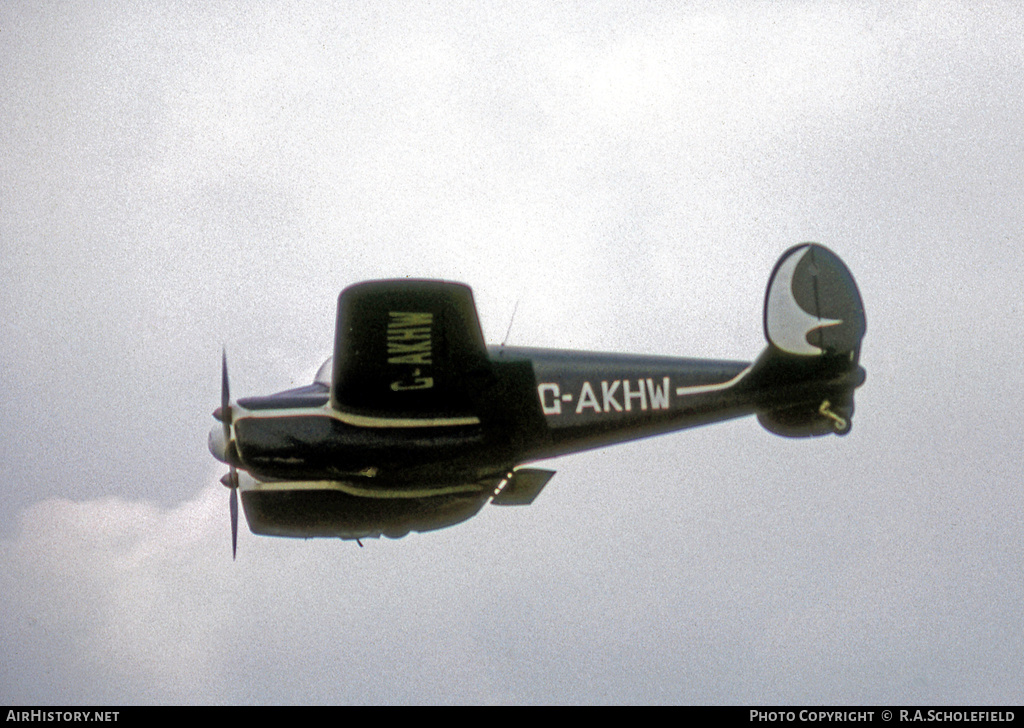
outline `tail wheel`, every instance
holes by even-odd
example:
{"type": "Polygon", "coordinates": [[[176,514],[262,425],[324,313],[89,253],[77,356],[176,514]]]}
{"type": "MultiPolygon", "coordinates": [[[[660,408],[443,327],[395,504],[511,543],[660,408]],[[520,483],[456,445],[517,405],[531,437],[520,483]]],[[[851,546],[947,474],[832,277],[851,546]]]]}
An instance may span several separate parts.
{"type": "Polygon", "coordinates": [[[821,404],[818,410],[819,414],[831,420],[833,425],[833,429],[834,433],[841,436],[850,432],[851,428],[851,421],[849,417],[842,417],[831,409],[831,404],[829,400],[824,400],[821,404]]]}

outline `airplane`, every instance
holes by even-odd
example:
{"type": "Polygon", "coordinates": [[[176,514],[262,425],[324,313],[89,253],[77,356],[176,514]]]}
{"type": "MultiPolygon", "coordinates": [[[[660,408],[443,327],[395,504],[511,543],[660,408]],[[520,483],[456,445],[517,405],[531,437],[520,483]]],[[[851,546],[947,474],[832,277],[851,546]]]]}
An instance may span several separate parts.
{"type": "Polygon", "coordinates": [[[353,540],[385,536],[391,538],[448,527],[469,519],[487,505],[530,505],[555,473],[529,464],[537,461],[753,414],[768,431],[788,438],[850,433],[854,392],[866,379],[858,358],[866,326],[863,304],[853,276],[837,255],[817,243],[804,243],[788,249],[773,268],[766,291],[763,320],[767,346],[754,362],[485,345],[470,287],[457,282],[403,279],[362,282],[343,289],[338,300],[333,356],[321,366],[312,384],[266,396],[230,400],[226,352],[222,356],[221,403],[208,442],[212,455],[230,467],[222,482],[229,487],[233,558],[237,551],[238,494],[252,534],[299,538],[330,537],[353,540]]]}

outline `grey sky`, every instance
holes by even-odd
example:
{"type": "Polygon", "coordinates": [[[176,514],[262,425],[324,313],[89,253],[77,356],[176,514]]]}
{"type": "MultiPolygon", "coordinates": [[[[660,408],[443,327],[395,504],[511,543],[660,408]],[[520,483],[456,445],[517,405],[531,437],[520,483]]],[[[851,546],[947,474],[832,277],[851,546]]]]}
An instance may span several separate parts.
{"type": "Polygon", "coordinates": [[[497,3],[142,3],[32,3],[0,3],[0,366],[4,393],[0,402],[0,703],[245,703],[664,702],[1021,703],[1024,668],[1020,442],[1024,184],[1024,12],[1017,3],[497,3]],[[859,283],[869,319],[862,360],[868,374],[850,436],[803,442],[775,438],[749,419],[553,461],[558,474],[530,509],[490,509],[450,530],[365,544],[240,537],[238,562],[231,563],[227,495],[204,442],[218,398],[220,346],[228,347],[234,395],[264,394],[308,381],[331,349],[337,292],[360,279],[409,275],[461,279],[474,287],[485,336],[514,344],[752,360],[760,351],[763,290],[776,257],[801,240],[821,241],[844,258],[859,283]]]}

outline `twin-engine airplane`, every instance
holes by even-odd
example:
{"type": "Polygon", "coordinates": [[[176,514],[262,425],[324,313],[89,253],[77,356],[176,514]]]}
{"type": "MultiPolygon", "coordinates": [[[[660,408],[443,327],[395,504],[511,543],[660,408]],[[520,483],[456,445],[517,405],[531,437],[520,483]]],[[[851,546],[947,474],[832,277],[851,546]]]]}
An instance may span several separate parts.
{"type": "Polygon", "coordinates": [[[292,537],[391,538],[448,527],[472,517],[485,505],[529,505],[555,472],[523,466],[530,462],[752,414],[771,432],[791,438],[850,432],[854,390],[866,380],[858,355],[866,327],[863,305],[853,277],[838,256],[818,244],[800,244],[784,253],[770,276],[763,309],[767,347],[754,363],[485,345],[470,288],[458,283],[423,280],[367,281],[345,289],[339,297],[333,357],[321,367],[312,384],[267,396],[230,401],[226,357],[222,366],[222,402],[208,441],[212,454],[231,468],[222,480],[231,490],[232,549],[237,547],[237,492],[253,534],[292,537]]]}

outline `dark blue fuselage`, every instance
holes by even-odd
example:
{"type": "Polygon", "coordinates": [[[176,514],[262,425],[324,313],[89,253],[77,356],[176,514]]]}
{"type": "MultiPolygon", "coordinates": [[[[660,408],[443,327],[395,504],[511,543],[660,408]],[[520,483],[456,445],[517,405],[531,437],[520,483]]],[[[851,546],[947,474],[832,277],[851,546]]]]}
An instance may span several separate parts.
{"type": "Polygon", "coordinates": [[[489,348],[494,379],[482,390],[476,416],[457,423],[408,422],[332,410],[328,385],[320,383],[266,397],[240,399],[234,420],[241,463],[256,477],[295,480],[359,479],[379,485],[446,485],[505,472],[522,463],[750,414],[754,404],[749,395],[732,387],[750,367],[747,363],[503,347],[489,348]]]}

